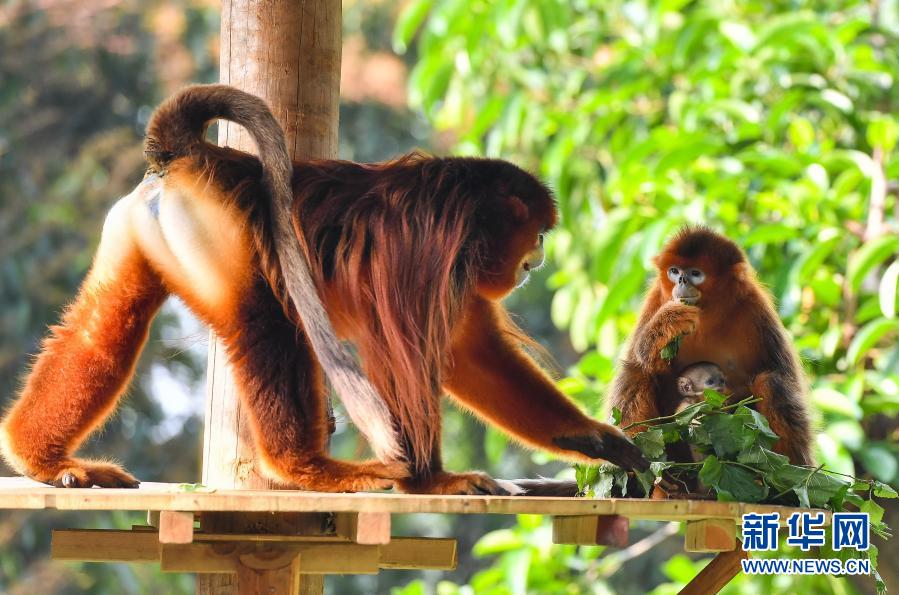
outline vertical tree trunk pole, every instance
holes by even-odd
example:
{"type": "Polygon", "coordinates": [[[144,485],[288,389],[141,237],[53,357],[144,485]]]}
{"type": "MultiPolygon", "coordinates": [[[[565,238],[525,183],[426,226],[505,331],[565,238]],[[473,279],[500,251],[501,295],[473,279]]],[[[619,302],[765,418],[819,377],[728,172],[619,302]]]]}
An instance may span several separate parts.
{"type": "MultiPolygon", "coordinates": [[[[288,147],[295,160],[337,157],[339,90],[341,55],[341,0],[222,0],[220,81],[261,97],[267,102],[286,133],[288,147]]],[[[210,347],[203,457],[203,484],[217,488],[273,489],[272,483],[263,477],[254,456],[246,413],[241,409],[227,364],[224,346],[213,337],[210,347]]],[[[249,135],[237,125],[223,122],[219,130],[219,143],[252,152],[256,150],[249,135]]],[[[237,575],[198,575],[197,591],[204,593],[233,593],[237,575]]],[[[321,581],[302,586],[304,594],[311,587],[321,593],[321,581]]]]}

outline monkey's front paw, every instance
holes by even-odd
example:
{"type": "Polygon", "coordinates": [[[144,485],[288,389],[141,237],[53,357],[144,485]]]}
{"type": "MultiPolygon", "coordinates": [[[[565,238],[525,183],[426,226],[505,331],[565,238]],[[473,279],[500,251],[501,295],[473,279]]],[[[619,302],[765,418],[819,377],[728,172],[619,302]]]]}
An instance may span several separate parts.
{"type": "Polygon", "coordinates": [[[565,436],[554,438],[553,443],[563,449],[578,452],[592,459],[604,459],[624,469],[644,471],[649,468],[649,464],[642,452],[620,429],[614,426],[606,424],[597,424],[597,428],[592,433],[580,435],[565,436]]]}
{"type": "Polygon", "coordinates": [[[425,480],[415,479],[400,481],[399,485],[402,491],[408,493],[418,493],[448,495],[509,495],[509,492],[493,479],[482,472],[458,473],[439,472],[425,480]]]}
{"type": "Polygon", "coordinates": [[[113,488],[137,488],[141,482],[118,465],[113,463],[81,460],[73,460],[59,471],[50,483],[56,487],[69,488],[87,488],[95,486],[113,488]]]}
{"type": "Polygon", "coordinates": [[[663,311],[663,334],[666,338],[666,344],[678,336],[693,334],[699,321],[700,313],[700,309],[695,306],[673,301],[666,304],[663,311]]]}

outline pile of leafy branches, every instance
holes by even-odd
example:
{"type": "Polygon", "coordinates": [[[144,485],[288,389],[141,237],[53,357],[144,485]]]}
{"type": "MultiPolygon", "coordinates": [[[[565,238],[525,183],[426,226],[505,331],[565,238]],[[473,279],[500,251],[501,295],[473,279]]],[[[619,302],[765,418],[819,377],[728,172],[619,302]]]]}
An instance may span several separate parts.
{"type": "MultiPolygon", "coordinates": [[[[675,414],[634,423],[622,429],[647,426],[646,430],[634,435],[634,441],[652,463],[646,472],[629,472],[610,464],[597,466],[579,465],[575,467],[579,490],[587,497],[607,498],[616,496],[649,497],[655,489],[680,491],[680,496],[715,497],[719,500],[823,508],[838,512],[855,510],[869,513],[872,532],[885,539],[891,537],[890,529],[883,521],[883,509],[873,498],[897,498],[897,492],[890,485],[874,480],[864,480],[825,469],[791,464],[786,456],[774,452],[772,448],[778,438],[763,415],[749,406],[760,399],[750,397],[735,403],[727,403],[727,397],[714,391],[705,391],[705,399],[687,407],[675,414]],[[696,462],[667,461],[666,445],[684,441],[695,453],[696,462]],[[683,494],[690,487],[700,483],[709,491],[698,494],[683,494]]],[[[877,548],[872,545],[867,555],[876,567],[877,548]]],[[[612,414],[612,422],[620,426],[620,410],[612,414]]]]}

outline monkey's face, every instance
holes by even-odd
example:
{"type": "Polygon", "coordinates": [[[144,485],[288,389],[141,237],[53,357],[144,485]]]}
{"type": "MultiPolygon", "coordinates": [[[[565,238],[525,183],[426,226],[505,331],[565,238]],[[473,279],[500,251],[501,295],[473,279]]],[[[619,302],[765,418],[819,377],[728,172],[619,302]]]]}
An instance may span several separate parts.
{"type": "Polygon", "coordinates": [[[700,363],[689,367],[683,371],[677,379],[677,387],[680,394],[685,397],[703,397],[703,390],[714,390],[721,393],[727,394],[727,384],[726,377],[723,372],[717,365],[709,363],[700,363]]]}
{"type": "Polygon", "coordinates": [[[701,299],[702,293],[699,287],[705,282],[706,276],[702,269],[690,266],[678,266],[673,264],[668,266],[665,274],[672,285],[671,294],[672,299],[679,301],[686,304],[697,305],[701,299]]]}
{"type": "Polygon", "coordinates": [[[539,233],[536,241],[528,252],[524,256],[519,265],[516,272],[516,288],[524,285],[527,281],[532,271],[539,269],[543,265],[545,260],[544,243],[544,233],[539,233]]]}

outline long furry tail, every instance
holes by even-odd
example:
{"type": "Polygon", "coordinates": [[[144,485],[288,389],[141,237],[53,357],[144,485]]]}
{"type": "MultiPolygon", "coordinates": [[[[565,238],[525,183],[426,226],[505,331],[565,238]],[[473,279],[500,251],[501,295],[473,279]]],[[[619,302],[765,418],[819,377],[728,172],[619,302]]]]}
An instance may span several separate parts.
{"type": "Polygon", "coordinates": [[[578,493],[578,488],[576,480],[569,480],[551,479],[543,477],[536,479],[524,479],[508,480],[496,479],[497,483],[512,495],[517,496],[565,497],[575,497],[578,493]]]}
{"type": "Polygon", "coordinates": [[[291,217],[293,198],[291,182],[293,167],[282,129],[262,99],[229,86],[212,84],[191,86],[174,95],[158,108],[148,124],[145,153],[152,168],[162,171],[174,159],[199,155],[209,147],[205,140],[205,131],[211,120],[222,119],[232,121],[244,127],[254,139],[262,166],[264,184],[269,192],[272,245],[260,250],[261,266],[282,303],[286,306],[286,293],[292,301],[319,361],[355,424],[364,434],[378,458],[384,461],[399,461],[402,456],[397,431],[387,406],[361,370],[358,364],[338,339],[314,284],[291,217]]]}

